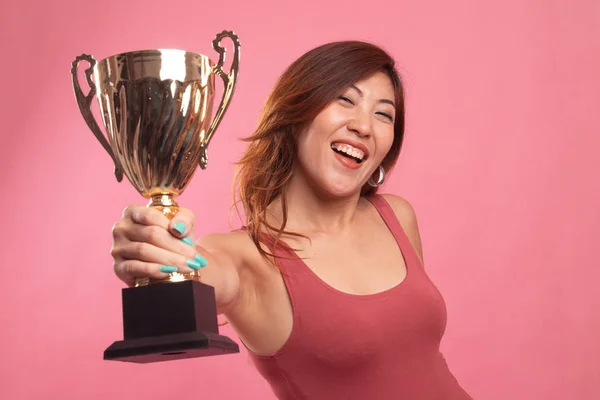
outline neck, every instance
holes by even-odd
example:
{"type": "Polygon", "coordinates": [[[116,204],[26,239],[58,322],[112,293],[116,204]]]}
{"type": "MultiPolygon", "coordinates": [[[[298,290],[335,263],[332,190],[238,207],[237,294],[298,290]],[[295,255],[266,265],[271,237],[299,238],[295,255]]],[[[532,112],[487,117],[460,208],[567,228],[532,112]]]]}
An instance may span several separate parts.
{"type": "MultiPolygon", "coordinates": [[[[343,197],[337,197],[327,193],[320,193],[310,188],[314,185],[307,184],[298,173],[289,182],[284,194],[287,208],[287,221],[285,230],[311,236],[319,234],[339,234],[345,231],[353,222],[356,216],[356,212],[359,206],[360,196],[359,192],[343,197]]],[[[283,218],[283,200],[281,195],[272,204],[269,208],[275,225],[279,226],[283,218]]]]}

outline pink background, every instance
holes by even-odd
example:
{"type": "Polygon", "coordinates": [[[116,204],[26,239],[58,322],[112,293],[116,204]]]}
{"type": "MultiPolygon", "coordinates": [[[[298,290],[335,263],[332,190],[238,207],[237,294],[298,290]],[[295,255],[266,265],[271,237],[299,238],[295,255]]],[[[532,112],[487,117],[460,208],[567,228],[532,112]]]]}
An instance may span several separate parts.
{"type": "MultiPolygon", "coordinates": [[[[233,214],[229,217],[232,165],[245,145],[236,139],[252,132],[260,108],[279,73],[306,50],[332,40],[355,38],[379,42],[397,58],[407,86],[407,139],[400,163],[385,188],[411,200],[420,218],[427,270],[447,301],[450,322],[441,348],[458,380],[477,399],[600,399],[600,275],[597,259],[600,218],[600,181],[598,177],[598,153],[600,146],[600,4],[597,0],[415,1],[245,1],[20,1],[3,2],[0,15],[1,69],[2,74],[0,168],[3,187],[0,309],[1,399],[116,399],[135,398],[272,399],[269,389],[243,354],[149,365],[103,362],[102,351],[122,334],[120,283],[111,273],[111,228],[127,203],[145,203],[127,182],[118,184],[112,174],[112,163],[86,126],[75,103],[69,73],[72,59],[85,51],[100,59],[118,52],[144,48],[176,47],[215,56],[209,43],[221,29],[234,29],[242,41],[241,75],[233,103],[211,145],[209,169],[197,173],[180,203],[197,211],[198,235],[239,226],[233,214]]],[[[229,327],[222,332],[235,337],[229,327]]]]}

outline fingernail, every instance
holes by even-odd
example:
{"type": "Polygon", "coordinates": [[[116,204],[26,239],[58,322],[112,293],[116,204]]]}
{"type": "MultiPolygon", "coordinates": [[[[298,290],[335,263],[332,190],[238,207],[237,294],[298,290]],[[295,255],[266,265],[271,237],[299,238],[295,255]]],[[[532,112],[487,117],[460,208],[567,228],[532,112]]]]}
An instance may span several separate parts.
{"type": "Polygon", "coordinates": [[[200,267],[205,267],[207,264],[207,260],[203,257],[201,255],[197,254],[195,258],[196,262],[199,263],[200,267]]]}
{"type": "Polygon", "coordinates": [[[161,266],[160,269],[161,272],[165,273],[169,273],[176,272],[177,270],[177,268],[173,266],[161,266]]]}
{"type": "Polygon", "coordinates": [[[193,268],[191,269],[197,270],[201,267],[199,263],[193,260],[187,260],[187,263],[188,267],[193,268]]]}
{"type": "Polygon", "coordinates": [[[186,226],[184,222],[178,221],[180,222],[176,222],[173,227],[175,230],[181,234],[182,234],[185,232],[186,226]]]}
{"type": "Polygon", "coordinates": [[[190,246],[194,246],[194,244],[191,239],[188,238],[188,237],[184,237],[180,239],[185,243],[190,246]]]}

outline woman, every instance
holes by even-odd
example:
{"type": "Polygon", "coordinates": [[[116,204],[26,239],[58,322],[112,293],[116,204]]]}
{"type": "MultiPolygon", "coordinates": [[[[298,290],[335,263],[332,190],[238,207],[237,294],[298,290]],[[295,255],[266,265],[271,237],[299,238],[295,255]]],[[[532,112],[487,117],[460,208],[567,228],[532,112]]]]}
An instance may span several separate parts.
{"type": "Polygon", "coordinates": [[[224,314],[251,355],[252,360],[280,399],[471,399],[450,372],[439,349],[446,322],[444,300],[425,273],[416,216],[410,203],[400,197],[375,193],[398,158],[404,134],[404,106],[403,89],[392,58],[380,48],[367,43],[350,41],[332,43],[313,49],[294,62],[279,79],[264,108],[257,130],[250,138],[237,175],[239,197],[245,211],[246,226],[238,231],[209,235],[193,242],[193,212],[183,208],[171,222],[155,209],[130,205],[114,228],[113,264],[117,276],[131,286],[136,277],[164,278],[171,272],[187,273],[202,268],[202,282],[214,286],[219,314],[224,314]]]}

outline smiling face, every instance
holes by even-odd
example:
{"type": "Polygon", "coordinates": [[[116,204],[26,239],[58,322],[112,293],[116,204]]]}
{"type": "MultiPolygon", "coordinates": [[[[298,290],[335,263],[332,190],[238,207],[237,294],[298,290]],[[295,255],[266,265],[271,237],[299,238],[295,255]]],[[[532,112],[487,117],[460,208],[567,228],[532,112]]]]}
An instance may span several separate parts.
{"type": "Polygon", "coordinates": [[[394,122],[396,108],[394,104],[394,88],[388,75],[382,72],[378,72],[356,83],[345,90],[339,98],[333,101],[324,108],[297,138],[297,159],[293,180],[302,180],[314,190],[336,197],[345,197],[357,194],[379,166],[390,149],[394,139],[394,122]]]}

